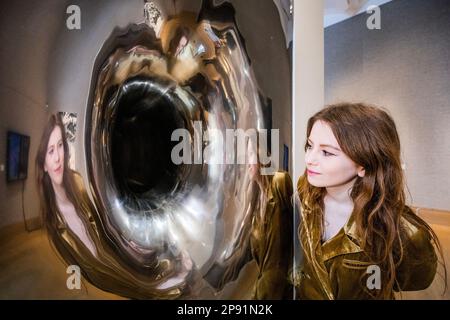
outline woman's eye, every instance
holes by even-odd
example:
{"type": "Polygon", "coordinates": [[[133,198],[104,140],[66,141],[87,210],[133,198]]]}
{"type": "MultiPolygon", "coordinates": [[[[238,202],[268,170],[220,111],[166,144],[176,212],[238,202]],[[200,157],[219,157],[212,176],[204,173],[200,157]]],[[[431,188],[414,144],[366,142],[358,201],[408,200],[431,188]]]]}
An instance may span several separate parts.
{"type": "Polygon", "coordinates": [[[52,155],[53,153],[53,149],[50,149],[48,153],[50,154],[48,155],[52,155]]]}
{"type": "Polygon", "coordinates": [[[61,141],[58,145],[58,147],[62,147],[63,145],[63,143],[61,141]]]}
{"type": "Polygon", "coordinates": [[[325,150],[322,150],[322,151],[325,157],[326,156],[333,156],[335,155],[325,150]]]}
{"type": "Polygon", "coordinates": [[[307,150],[311,149],[311,145],[308,143],[306,143],[305,148],[305,150],[307,150]]]}

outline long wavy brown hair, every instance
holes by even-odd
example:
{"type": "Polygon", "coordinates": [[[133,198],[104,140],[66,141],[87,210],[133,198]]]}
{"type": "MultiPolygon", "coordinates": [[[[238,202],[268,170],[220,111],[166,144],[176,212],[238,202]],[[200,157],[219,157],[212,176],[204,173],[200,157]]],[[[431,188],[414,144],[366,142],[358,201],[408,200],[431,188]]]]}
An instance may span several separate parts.
{"type": "MultiPolygon", "coordinates": [[[[443,261],[442,248],[436,235],[429,225],[414,213],[405,203],[405,189],[404,176],[401,164],[400,141],[394,121],[387,112],[379,108],[361,103],[344,103],[327,106],[310,118],[307,125],[308,138],[316,121],[324,121],[329,125],[343,152],[354,162],[365,169],[364,177],[357,177],[350,194],[354,204],[353,213],[357,229],[356,231],[361,240],[360,246],[369,257],[372,263],[379,265],[384,270],[385,280],[382,290],[378,290],[374,298],[383,299],[393,299],[393,289],[396,284],[396,268],[401,262],[403,255],[403,249],[402,242],[407,238],[406,231],[402,228],[401,221],[402,217],[407,218],[413,225],[422,228],[428,232],[443,261]]],[[[307,180],[305,171],[298,184],[298,190],[301,201],[306,200],[311,211],[320,214],[323,228],[324,197],[327,189],[312,186],[307,180]]],[[[444,264],[445,280],[446,284],[447,274],[444,264]]],[[[302,227],[300,231],[302,237],[302,227]]]]}

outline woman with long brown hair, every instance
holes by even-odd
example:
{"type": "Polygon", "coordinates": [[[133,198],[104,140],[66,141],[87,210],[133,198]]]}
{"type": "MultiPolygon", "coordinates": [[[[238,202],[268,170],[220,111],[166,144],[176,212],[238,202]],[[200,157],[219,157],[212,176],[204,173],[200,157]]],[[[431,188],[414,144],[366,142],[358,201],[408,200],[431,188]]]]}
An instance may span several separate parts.
{"type": "Polygon", "coordinates": [[[283,171],[275,171],[265,175],[261,173],[262,169],[268,166],[261,164],[260,157],[261,152],[267,152],[258,143],[257,139],[249,139],[247,147],[247,165],[244,178],[243,189],[239,195],[240,201],[243,205],[239,210],[243,214],[242,223],[238,226],[239,230],[234,241],[229,241],[232,245],[231,253],[225,260],[222,266],[224,270],[218,285],[220,289],[228,282],[236,279],[243,266],[253,259],[257,263],[256,278],[250,298],[257,300],[293,299],[293,289],[289,279],[288,274],[292,266],[293,248],[292,181],[288,173],[283,171]]]}
{"type": "Polygon", "coordinates": [[[400,156],[400,142],[395,123],[387,113],[381,109],[363,104],[344,103],[328,106],[308,120],[305,164],[305,174],[299,179],[297,188],[301,206],[299,237],[303,253],[303,263],[296,282],[297,299],[394,299],[394,291],[423,290],[432,283],[436,273],[438,262],[436,250],[442,255],[442,250],[436,235],[431,228],[406,205],[404,179],[400,156]]]}
{"type": "Polygon", "coordinates": [[[292,288],[289,284],[287,275],[291,267],[293,254],[292,235],[292,180],[287,172],[279,171],[275,172],[271,175],[261,175],[262,166],[256,151],[262,148],[253,148],[250,141],[250,149],[248,169],[250,180],[256,185],[257,192],[253,192],[248,202],[250,204],[249,208],[252,213],[250,244],[252,254],[258,266],[258,276],[253,292],[253,299],[263,300],[272,299],[292,299],[292,288]]]}
{"type": "Polygon", "coordinates": [[[94,210],[82,184],[82,180],[80,175],[69,168],[69,149],[66,137],[63,123],[59,115],[51,115],[42,135],[36,158],[36,163],[37,181],[44,224],[52,240],[56,237],[54,233],[58,228],[58,225],[65,224],[69,226],[71,230],[82,242],[90,252],[94,255],[96,254],[95,246],[89,233],[86,226],[87,222],[83,218],[82,212],[90,211],[94,210]]]}

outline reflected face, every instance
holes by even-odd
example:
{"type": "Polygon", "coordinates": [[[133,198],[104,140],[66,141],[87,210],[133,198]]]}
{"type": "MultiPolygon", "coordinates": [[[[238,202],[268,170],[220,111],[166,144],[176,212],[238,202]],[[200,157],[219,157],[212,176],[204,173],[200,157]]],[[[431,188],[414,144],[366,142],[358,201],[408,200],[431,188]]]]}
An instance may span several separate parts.
{"type": "Polygon", "coordinates": [[[63,180],[64,166],[64,146],[62,138],[62,133],[60,127],[56,126],[53,130],[51,134],[48,142],[46,155],[45,159],[44,170],[48,173],[53,184],[57,185],[61,185],[63,180]]]}
{"type": "Polygon", "coordinates": [[[364,172],[363,168],[354,162],[342,151],[332,130],[326,122],[320,121],[316,121],[313,126],[306,145],[306,153],[305,158],[307,170],[307,178],[309,183],[316,187],[337,187],[348,183],[358,175],[363,176],[364,172]]]}

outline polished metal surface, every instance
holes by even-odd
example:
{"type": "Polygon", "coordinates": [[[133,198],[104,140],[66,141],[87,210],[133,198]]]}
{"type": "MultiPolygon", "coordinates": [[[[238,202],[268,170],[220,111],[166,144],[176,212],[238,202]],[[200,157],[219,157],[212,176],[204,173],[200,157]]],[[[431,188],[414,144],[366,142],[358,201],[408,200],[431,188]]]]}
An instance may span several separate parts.
{"type": "MultiPolygon", "coordinates": [[[[97,56],[86,111],[85,140],[87,182],[100,220],[111,245],[127,265],[134,270],[137,278],[146,277],[151,266],[159,266],[162,271],[152,286],[156,296],[164,297],[167,290],[179,290],[181,297],[196,298],[231,298],[246,279],[239,278],[236,261],[240,259],[239,269],[249,262],[245,250],[248,239],[243,233],[249,232],[244,222],[248,223],[251,212],[248,194],[258,194],[260,190],[250,175],[247,164],[236,161],[239,146],[232,143],[233,149],[231,153],[223,139],[227,137],[227,129],[265,131],[267,122],[263,113],[264,99],[258,87],[242,37],[235,23],[233,6],[226,2],[217,5],[212,1],[169,1],[151,1],[144,4],[144,21],[113,30],[97,56]],[[179,141],[172,133],[178,129],[185,130],[191,153],[182,157],[189,163],[174,163],[173,153],[179,141]],[[230,269],[235,273],[229,277],[230,269]]],[[[278,159],[278,145],[274,151],[278,159]]]]}

